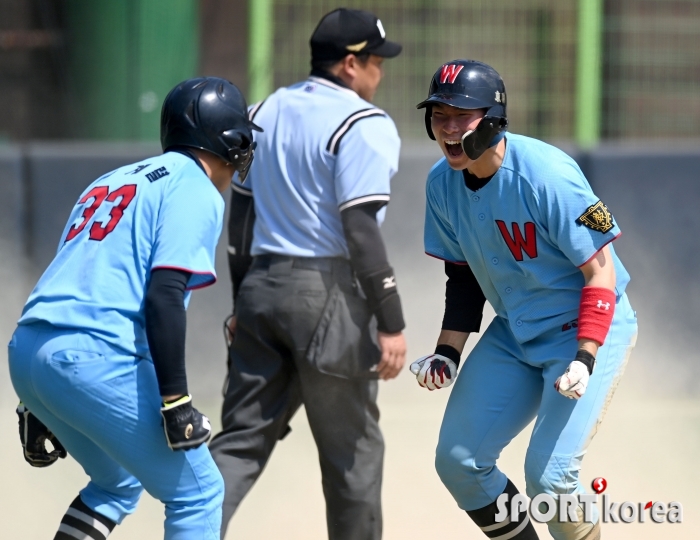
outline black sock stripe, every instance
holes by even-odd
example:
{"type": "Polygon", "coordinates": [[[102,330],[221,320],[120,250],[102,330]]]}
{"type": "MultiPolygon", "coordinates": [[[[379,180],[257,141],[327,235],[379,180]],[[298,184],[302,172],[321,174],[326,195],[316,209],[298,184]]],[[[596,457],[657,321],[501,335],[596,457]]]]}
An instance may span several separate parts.
{"type": "MultiPolygon", "coordinates": [[[[496,516],[498,513],[498,498],[497,500],[482,508],[466,512],[469,516],[488,538],[495,540],[538,540],[537,534],[526,511],[518,512],[517,516],[507,516],[503,522],[496,522],[496,516]]],[[[503,493],[508,495],[508,503],[506,506],[509,514],[511,509],[510,501],[519,492],[509,479],[503,493]]]]}
{"type": "MultiPolygon", "coordinates": [[[[61,523],[69,526],[84,533],[95,540],[106,540],[109,530],[106,535],[104,532],[105,529],[102,525],[102,530],[93,526],[90,522],[87,522],[79,517],[66,514],[63,518],[61,523]]],[[[92,518],[86,516],[88,520],[92,518]]]]}
{"type": "Polygon", "coordinates": [[[58,531],[53,540],[76,540],[75,536],[69,535],[61,531],[58,531]]]}
{"type": "Polygon", "coordinates": [[[116,525],[116,523],[89,508],[78,495],[73,501],[63,517],[58,531],[53,540],[106,540],[110,533],[116,525]]]}
{"type": "Polygon", "coordinates": [[[527,525],[523,525],[523,521],[530,519],[525,514],[520,521],[512,521],[508,520],[504,526],[500,528],[488,531],[484,531],[487,537],[495,540],[503,538],[509,538],[518,539],[519,533],[511,536],[517,529],[523,530],[527,525]]]}
{"type": "Polygon", "coordinates": [[[64,514],[63,522],[68,523],[69,521],[72,523],[81,524],[81,527],[76,527],[82,530],[86,527],[91,531],[97,531],[101,537],[107,538],[112,531],[101,522],[86,514],[74,508],[69,508],[65,515],[64,514]]]}
{"type": "Polygon", "coordinates": [[[497,535],[488,537],[494,540],[524,540],[533,538],[534,530],[528,516],[525,516],[525,520],[519,523],[515,522],[511,523],[514,527],[508,532],[504,531],[497,535]]]}
{"type": "Polygon", "coordinates": [[[84,533],[88,534],[92,534],[95,529],[88,523],[75,517],[68,515],[64,515],[61,521],[62,524],[65,524],[84,533]]]}
{"type": "MultiPolygon", "coordinates": [[[[498,512],[497,500],[482,508],[467,512],[470,518],[474,521],[476,525],[482,528],[495,524],[495,516],[498,512]]],[[[510,501],[515,495],[519,493],[517,489],[508,478],[507,483],[503,493],[508,494],[508,508],[510,508],[510,501]]]]}
{"type": "Polygon", "coordinates": [[[71,503],[71,507],[89,516],[103,524],[110,532],[113,530],[116,525],[116,523],[101,514],[92,510],[81,500],[80,495],[71,503]]]}
{"type": "Polygon", "coordinates": [[[493,531],[499,531],[505,528],[511,523],[508,517],[505,521],[484,527],[479,527],[487,536],[493,531]]]}
{"type": "Polygon", "coordinates": [[[90,534],[75,528],[62,522],[59,528],[59,530],[53,540],[98,540],[90,534]]]}

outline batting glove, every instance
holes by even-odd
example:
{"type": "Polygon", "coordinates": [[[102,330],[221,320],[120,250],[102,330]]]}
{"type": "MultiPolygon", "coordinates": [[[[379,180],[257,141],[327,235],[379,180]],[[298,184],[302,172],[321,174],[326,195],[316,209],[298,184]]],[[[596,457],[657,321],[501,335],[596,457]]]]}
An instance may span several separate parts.
{"type": "Polygon", "coordinates": [[[66,450],[58,440],[39,419],[35,416],[20,402],[16,410],[19,418],[19,431],[20,439],[23,449],[24,458],[32,467],[46,467],[52,464],[60,458],[63,459],[67,456],[66,450]],[[45,445],[46,441],[50,442],[54,449],[48,453],[45,445]]]}
{"type": "Polygon", "coordinates": [[[165,435],[168,445],[172,450],[189,449],[196,448],[208,441],[211,435],[211,427],[209,419],[192,406],[192,398],[190,394],[170,403],[164,403],[160,410],[163,418],[165,435]]]}
{"type": "Polygon", "coordinates": [[[410,371],[415,375],[420,386],[433,390],[450,386],[453,383],[457,373],[457,365],[450,359],[439,354],[432,354],[420,358],[411,364],[410,371]]]}
{"type": "Polygon", "coordinates": [[[568,366],[564,374],[555,381],[554,387],[559,393],[568,398],[577,400],[585,394],[589,380],[595,366],[595,357],[587,351],[579,350],[574,361],[568,366]]]}

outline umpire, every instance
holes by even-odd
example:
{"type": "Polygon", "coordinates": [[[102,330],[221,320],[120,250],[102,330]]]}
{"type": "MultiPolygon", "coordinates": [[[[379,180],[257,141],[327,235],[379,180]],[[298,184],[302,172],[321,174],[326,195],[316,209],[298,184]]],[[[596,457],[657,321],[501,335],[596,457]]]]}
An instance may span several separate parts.
{"type": "Polygon", "coordinates": [[[390,180],[398,168],[400,140],[391,117],[370,103],[383,75],[382,61],[400,54],[401,45],[386,40],[381,20],[369,12],[339,8],[323,17],[310,39],[312,72],[306,80],[276,92],[250,109],[250,117],[265,130],[256,134],[258,156],[245,184],[234,181],[229,228],[229,259],[234,289],[235,317],[229,326],[235,336],[229,351],[229,380],[222,411],[223,431],[215,437],[209,448],[226,481],[222,531],[263,469],[277,441],[289,433],[288,423],[303,403],[319,453],[330,540],[366,540],[382,538],[382,519],[380,498],[384,444],[378,424],[377,379],[396,378],[405,361],[404,321],[395,279],[379,230],[390,195],[390,180]]]}

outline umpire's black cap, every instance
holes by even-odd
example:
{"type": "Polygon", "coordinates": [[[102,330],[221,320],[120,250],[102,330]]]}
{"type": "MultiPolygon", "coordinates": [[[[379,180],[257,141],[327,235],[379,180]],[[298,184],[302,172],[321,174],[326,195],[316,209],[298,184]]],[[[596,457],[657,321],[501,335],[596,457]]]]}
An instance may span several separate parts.
{"type": "Polygon", "coordinates": [[[373,14],[367,11],[344,8],[338,8],[323,17],[312,34],[310,41],[312,61],[328,61],[339,60],[350,54],[361,54],[370,53],[381,57],[390,58],[397,56],[403,48],[400,44],[386,40],[386,34],[380,20],[373,14]]]}

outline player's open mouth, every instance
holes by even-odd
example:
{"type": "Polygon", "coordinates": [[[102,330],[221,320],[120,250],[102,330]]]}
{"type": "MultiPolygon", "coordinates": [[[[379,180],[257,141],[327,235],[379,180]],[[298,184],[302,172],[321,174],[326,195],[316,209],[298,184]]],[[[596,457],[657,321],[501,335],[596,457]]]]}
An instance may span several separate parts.
{"type": "Polygon", "coordinates": [[[444,140],[446,152],[452,157],[460,157],[464,152],[460,141],[444,140]]]}

